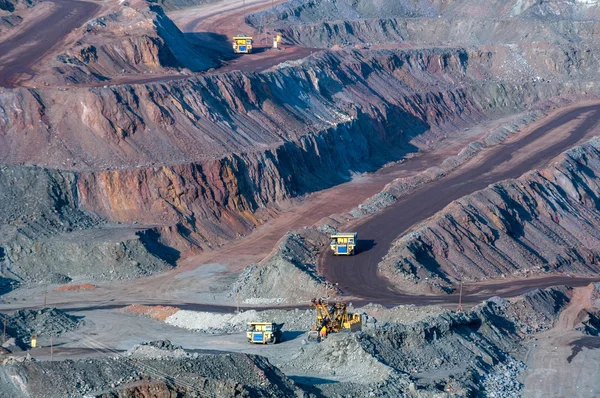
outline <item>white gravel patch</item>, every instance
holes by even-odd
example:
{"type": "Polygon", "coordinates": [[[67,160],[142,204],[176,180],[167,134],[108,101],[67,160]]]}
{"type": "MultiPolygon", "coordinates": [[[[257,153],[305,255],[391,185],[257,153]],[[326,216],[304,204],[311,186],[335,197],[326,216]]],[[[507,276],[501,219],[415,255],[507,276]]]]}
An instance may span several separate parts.
{"type": "Polygon", "coordinates": [[[256,321],[258,316],[256,311],[252,310],[247,311],[236,314],[221,314],[206,312],[202,312],[181,310],[166,318],[165,322],[171,325],[191,330],[195,330],[208,332],[223,331],[237,331],[245,329],[247,322],[256,321]]]}

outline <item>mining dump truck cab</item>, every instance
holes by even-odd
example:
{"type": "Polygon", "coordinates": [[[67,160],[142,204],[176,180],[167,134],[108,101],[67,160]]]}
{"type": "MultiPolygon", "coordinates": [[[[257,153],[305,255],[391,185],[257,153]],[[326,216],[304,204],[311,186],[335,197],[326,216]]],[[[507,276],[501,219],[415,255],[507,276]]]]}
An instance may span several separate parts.
{"type": "Polygon", "coordinates": [[[242,34],[233,37],[233,49],[234,53],[239,54],[251,54],[253,47],[253,38],[242,34]]]}
{"type": "Polygon", "coordinates": [[[282,328],[283,324],[272,323],[268,322],[249,322],[247,329],[247,338],[249,343],[256,344],[274,344],[282,341],[282,328]]]}
{"type": "Polygon", "coordinates": [[[330,243],[331,249],[335,255],[351,255],[355,254],[356,250],[357,240],[357,233],[339,233],[331,235],[330,239],[330,243]]]}

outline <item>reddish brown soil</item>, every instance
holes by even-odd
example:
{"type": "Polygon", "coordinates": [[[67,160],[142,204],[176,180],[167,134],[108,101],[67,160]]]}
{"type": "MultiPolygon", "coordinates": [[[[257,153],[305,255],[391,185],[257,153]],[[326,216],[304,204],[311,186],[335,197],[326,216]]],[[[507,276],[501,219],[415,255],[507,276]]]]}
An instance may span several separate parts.
{"type": "Polygon", "coordinates": [[[71,291],[88,290],[92,290],[96,288],[97,287],[89,283],[84,283],[86,284],[72,285],[64,285],[59,287],[54,290],[59,291],[71,291]]]}
{"type": "Polygon", "coordinates": [[[179,308],[170,306],[164,306],[160,305],[154,306],[150,306],[139,304],[133,304],[118,310],[121,312],[127,312],[136,315],[145,315],[157,320],[164,321],[165,319],[179,311],[179,308]]]}
{"type": "Polygon", "coordinates": [[[99,5],[88,2],[68,0],[51,0],[55,5],[47,16],[34,23],[30,24],[18,34],[0,43],[0,86],[9,87],[15,87],[32,76],[33,68],[49,53],[61,44],[66,36],[74,29],[79,27],[94,16],[100,9],[99,5]]]}

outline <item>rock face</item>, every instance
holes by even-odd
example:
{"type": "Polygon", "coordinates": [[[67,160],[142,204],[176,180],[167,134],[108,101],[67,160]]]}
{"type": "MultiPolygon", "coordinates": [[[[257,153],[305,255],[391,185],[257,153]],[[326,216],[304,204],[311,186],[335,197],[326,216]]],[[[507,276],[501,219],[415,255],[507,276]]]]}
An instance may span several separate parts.
{"type": "Polygon", "coordinates": [[[127,228],[121,225],[111,225],[104,222],[95,215],[80,209],[76,174],[72,172],[50,170],[37,167],[13,166],[5,165],[0,167],[0,268],[3,276],[22,281],[43,281],[53,283],[64,283],[74,279],[123,279],[145,275],[170,268],[169,264],[175,261],[165,256],[168,252],[155,256],[157,242],[150,231],[144,232],[143,228],[127,228]]]}
{"type": "Polygon", "coordinates": [[[165,355],[162,359],[149,359],[141,357],[133,360],[127,358],[93,359],[44,363],[29,361],[5,365],[0,370],[0,377],[3,396],[20,397],[37,397],[60,398],[70,396],[127,397],[152,396],[170,397],[195,395],[221,397],[241,396],[264,397],[293,397],[298,393],[302,397],[302,391],[293,385],[281,372],[262,357],[244,354],[200,355],[181,357],[165,355]]]}
{"type": "Polygon", "coordinates": [[[479,280],[511,275],[538,274],[548,272],[570,272],[584,274],[596,274],[600,268],[600,237],[598,233],[600,190],[598,179],[600,172],[600,140],[596,138],[587,143],[564,153],[550,166],[540,171],[533,171],[516,180],[502,182],[456,201],[408,235],[399,238],[381,264],[381,269],[393,282],[422,281],[424,277],[446,286],[458,280],[479,280]]]}
{"type": "Polygon", "coordinates": [[[515,43],[523,41],[558,41],[587,39],[592,44],[596,39],[597,25],[600,18],[600,4],[594,0],[588,2],[561,0],[539,2],[531,1],[501,0],[483,3],[473,0],[464,0],[451,2],[419,0],[415,1],[371,0],[352,1],[342,0],[326,2],[311,0],[295,0],[284,3],[273,9],[249,16],[248,21],[256,26],[266,24],[280,31],[288,41],[314,47],[330,47],[334,45],[385,43],[454,44],[515,43]]]}
{"type": "Polygon", "coordinates": [[[533,0],[520,1],[516,0],[493,0],[483,4],[476,0],[461,0],[450,3],[443,0],[361,0],[356,1],[338,0],[323,2],[316,0],[291,0],[271,9],[258,14],[253,14],[249,18],[252,22],[262,15],[268,22],[285,21],[288,25],[295,24],[305,24],[328,21],[349,21],[362,19],[393,18],[434,18],[443,17],[447,18],[462,17],[507,19],[517,17],[537,18],[586,19],[594,19],[600,15],[600,3],[596,0],[571,1],[567,0],[554,0],[541,2],[533,0]]]}
{"type": "Polygon", "coordinates": [[[232,293],[250,303],[257,298],[274,302],[284,302],[291,297],[297,299],[301,297],[323,297],[337,293],[337,289],[328,283],[317,271],[316,262],[317,264],[316,253],[326,247],[329,241],[327,237],[315,230],[305,229],[302,234],[294,233],[288,233],[279,243],[275,252],[261,263],[247,267],[232,288],[232,293]]]}
{"type": "Polygon", "coordinates": [[[159,84],[90,89],[56,90],[19,89],[3,91],[0,100],[0,158],[8,163],[34,163],[74,172],[42,171],[27,178],[43,181],[44,172],[70,175],[60,189],[75,196],[69,207],[97,221],[71,229],[85,229],[94,224],[107,224],[110,232],[93,248],[84,244],[98,234],[62,236],[29,249],[33,244],[20,244],[20,258],[41,272],[16,271],[23,279],[40,280],[43,273],[53,272],[39,253],[73,253],[67,269],[73,269],[87,250],[108,265],[104,268],[80,266],[81,273],[65,272],[71,279],[92,271],[93,278],[120,278],[144,275],[164,269],[186,249],[213,247],[247,232],[269,219],[282,201],[346,181],[352,172],[370,171],[392,160],[397,160],[428,140],[493,117],[517,111],[541,99],[580,90],[594,90],[594,85],[582,83],[598,63],[593,52],[580,54],[585,61],[574,65],[556,60],[556,64],[531,63],[531,75],[552,76],[552,82],[539,82],[527,76],[517,79],[505,68],[516,67],[517,52],[503,47],[492,53],[476,49],[454,50],[344,52],[319,55],[296,66],[285,66],[260,74],[230,73],[159,84]],[[134,222],[140,225],[126,231],[113,227],[119,223],[131,227],[134,222]],[[120,258],[128,271],[117,271],[120,258]],[[493,65],[504,64],[503,74],[493,65]],[[564,77],[568,72],[577,81],[564,77]]]}
{"type": "MultiPolygon", "coordinates": [[[[0,91],[0,162],[16,165],[33,164],[49,169],[68,170],[70,180],[61,188],[77,198],[69,207],[95,221],[44,235],[33,235],[0,257],[24,280],[39,280],[59,269],[42,258],[66,251],[72,259],[63,261],[69,271],[80,265],[80,273],[65,272],[55,278],[78,278],[91,271],[94,278],[121,278],[144,275],[166,269],[187,249],[211,248],[247,233],[273,216],[282,202],[347,181],[354,172],[370,171],[397,160],[435,140],[481,122],[517,112],[543,100],[563,95],[597,94],[596,74],[600,63],[598,52],[585,42],[567,43],[553,40],[548,43],[453,47],[418,50],[349,50],[319,53],[302,61],[282,64],[262,73],[209,74],[160,83],[84,88],[13,89],[0,91]],[[88,251],[105,267],[88,267],[81,256],[88,251]],[[104,238],[95,243],[99,231],[84,231],[102,225],[104,238]],[[120,260],[127,271],[117,271],[120,260]]],[[[61,76],[67,82],[98,81],[118,75],[205,68],[189,63],[206,61],[196,49],[188,48],[180,33],[158,7],[134,3],[122,6],[118,12],[94,20],[77,34],[79,38],[40,78],[61,76]]],[[[584,38],[595,34],[590,27],[571,32],[584,38]]]]}

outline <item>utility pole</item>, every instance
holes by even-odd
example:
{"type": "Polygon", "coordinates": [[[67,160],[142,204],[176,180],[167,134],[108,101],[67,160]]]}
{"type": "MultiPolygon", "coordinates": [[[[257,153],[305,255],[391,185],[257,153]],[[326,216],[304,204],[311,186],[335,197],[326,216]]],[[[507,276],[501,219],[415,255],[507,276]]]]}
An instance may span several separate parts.
{"type": "Polygon", "coordinates": [[[463,312],[462,299],[463,286],[463,282],[461,280],[460,285],[459,301],[458,305],[457,312],[463,312]]]}
{"type": "Polygon", "coordinates": [[[51,362],[53,359],[53,337],[51,334],[50,339],[50,346],[51,362]]]}
{"type": "Polygon", "coordinates": [[[3,344],[7,343],[6,342],[6,332],[7,322],[7,318],[5,314],[4,316],[4,321],[3,338],[3,344]]]}

